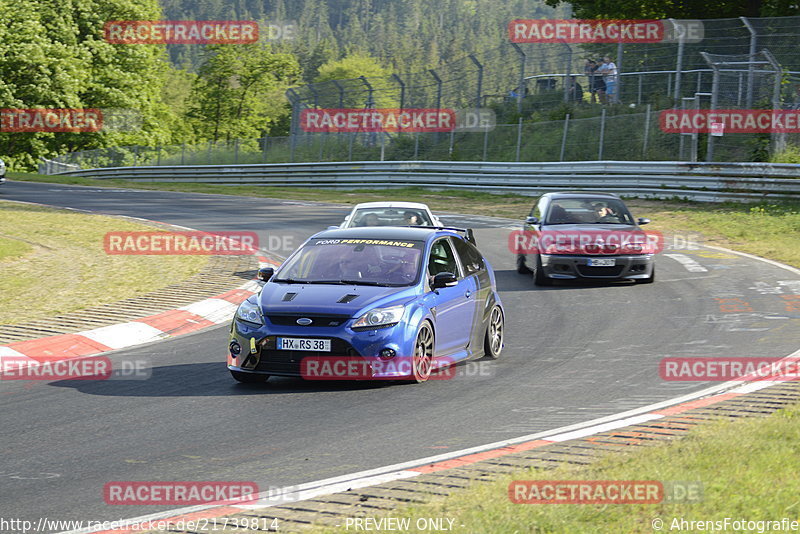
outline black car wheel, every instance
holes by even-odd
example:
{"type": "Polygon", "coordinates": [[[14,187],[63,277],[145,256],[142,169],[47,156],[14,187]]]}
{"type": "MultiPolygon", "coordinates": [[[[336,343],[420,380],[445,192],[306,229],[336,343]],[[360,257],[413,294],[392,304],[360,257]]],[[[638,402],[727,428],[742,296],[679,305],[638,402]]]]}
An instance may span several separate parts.
{"type": "Polygon", "coordinates": [[[492,359],[498,359],[503,348],[504,334],[504,319],[502,311],[499,306],[494,306],[490,314],[484,341],[484,355],[492,359]]]}
{"type": "Polygon", "coordinates": [[[529,274],[533,271],[526,265],[526,260],[524,255],[518,254],[516,260],[517,273],[522,274],[529,274]]]}
{"type": "Polygon", "coordinates": [[[536,265],[533,276],[534,280],[534,284],[538,286],[552,286],[552,280],[545,276],[540,256],[536,256],[536,265]]]}
{"type": "Polygon", "coordinates": [[[232,377],[236,380],[241,383],[246,383],[250,384],[257,383],[263,383],[267,381],[270,375],[257,374],[253,373],[248,373],[232,370],[230,370],[232,377]]]}
{"type": "Polygon", "coordinates": [[[420,383],[427,381],[430,376],[433,364],[434,348],[434,334],[430,325],[427,321],[422,324],[416,338],[412,365],[413,369],[413,378],[415,382],[420,383]]]}

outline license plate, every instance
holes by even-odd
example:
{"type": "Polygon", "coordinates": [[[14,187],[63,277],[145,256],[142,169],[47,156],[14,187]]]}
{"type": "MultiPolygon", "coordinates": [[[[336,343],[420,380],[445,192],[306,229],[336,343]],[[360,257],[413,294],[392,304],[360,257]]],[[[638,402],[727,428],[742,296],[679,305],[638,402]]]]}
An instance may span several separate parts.
{"type": "Polygon", "coordinates": [[[589,258],[588,261],[588,266],[599,267],[606,267],[615,266],[615,258],[589,258]]]}
{"type": "Polygon", "coordinates": [[[331,352],[331,339],[291,338],[277,337],[277,348],[280,350],[310,351],[327,352],[331,352]]]}

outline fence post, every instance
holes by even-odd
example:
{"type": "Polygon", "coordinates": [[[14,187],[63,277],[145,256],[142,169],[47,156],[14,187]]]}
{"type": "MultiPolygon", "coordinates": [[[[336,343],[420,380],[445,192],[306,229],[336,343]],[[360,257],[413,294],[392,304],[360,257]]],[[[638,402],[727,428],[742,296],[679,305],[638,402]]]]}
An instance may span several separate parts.
{"type": "Polygon", "coordinates": [[[139,146],[140,145],[135,145],[134,148],[134,154],[133,167],[138,166],[139,146]]]}
{"type": "Polygon", "coordinates": [[[474,64],[477,67],[478,71],[476,98],[475,108],[477,109],[481,107],[481,102],[482,88],[484,68],[482,64],[478,61],[474,54],[470,54],[468,57],[474,64]]]}
{"type": "Polygon", "coordinates": [[[449,156],[452,156],[454,145],[454,137],[455,129],[451,129],[450,131],[449,148],[449,153],[448,151],[449,156]]]}
{"type": "Polygon", "coordinates": [[[349,136],[348,160],[348,161],[352,161],[353,155],[353,148],[354,138],[356,134],[352,132],[349,136]]]}
{"type": "MultiPolygon", "coordinates": [[[[752,61],[753,57],[756,53],[757,39],[757,33],[750,22],[746,17],[739,17],[750,34],[750,44],[749,49],[750,61],[752,61]]],[[[751,62],[748,67],[748,77],[746,99],[746,108],[752,108],[753,101],[754,81],[754,66],[751,62]]]]}
{"type": "Polygon", "coordinates": [[[681,79],[685,45],[684,40],[686,29],[679,27],[675,20],[670,18],[668,20],[672,23],[675,33],[678,34],[678,44],[677,57],[675,71],[675,84],[673,94],[675,105],[678,103],[681,93],[681,79]]]}
{"type": "Polygon", "coordinates": [[[566,43],[562,41],[562,44],[566,47],[567,51],[567,57],[565,67],[565,74],[563,92],[564,92],[563,99],[565,103],[569,103],[569,95],[570,81],[571,83],[570,77],[572,69],[572,50],[570,46],[566,43]]]}
{"type": "Polygon", "coordinates": [[[159,143],[157,146],[157,166],[160,166],[161,164],[161,146],[159,143]]]}
{"type": "Polygon", "coordinates": [[[380,132],[380,161],[384,161],[385,157],[385,141],[386,133],[384,132],[380,132]]]}
{"type": "Polygon", "coordinates": [[[598,160],[602,160],[603,156],[604,134],[605,130],[606,116],[606,108],[604,107],[601,112],[601,120],[599,141],[598,152],[598,160]]]}
{"type": "Polygon", "coordinates": [[[483,154],[482,162],[483,161],[487,161],[488,142],[489,132],[489,128],[485,128],[484,133],[483,154]]]}
{"type": "Polygon", "coordinates": [[[405,99],[405,84],[400,77],[396,74],[392,74],[392,78],[399,84],[400,88],[400,103],[399,108],[401,111],[404,107],[405,99]]]}
{"type": "Polygon", "coordinates": [[[617,81],[616,86],[615,103],[622,103],[621,95],[622,83],[622,78],[621,74],[622,70],[623,48],[623,44],[621,40],[617,45],[617,59],[616,63],[617,69],[617,75],[616,77],[617,81]]]}
{"type": "Polygon", "coordinates": [[[207,156],[207,165],[210,165],[211,163],[212,143],[212,141],[209,141],[208,145],[207,156]]]}
{"type": "Polygon", "coordinates": [[[318,134],[315,136],[317,139],[319,144],[319,148],[318,161],[323,161],[324,148],[328,135],[327,133],[318,134]]]}
{"type": "Polygon", "coordinates": [[[239,154],[239,140],[237,137],[234,142],[234,164],[238,164],[239,154]]]}
{"type": "MultiPolygon", "coordinates": [[[[710,110],[714,110],[717,109],[719,86],[719,68],[711,60],[709,56],[706,52],[700,52],[701,55],[705,60],[713,69],[712,85],[710,110]]],[[[713,162],[713,153],[715,136],[709,134],[707,137],[707,147],[706,162],[713,162]]],[[[699,108],[699,98],[697,98],[696,108],[699,108]]]]}
{"type": "Polygon", "coordinates": [[[341,85],[337,80],[332,80],[332,82],[338,90],[339,96],[338,103],[339,101],[339,107],[340,109],[344,107],[344,89],[341,85]]]}
{"type": "Polygon", "coordinates": [[[419,132],[415,132],[415,137],[414,156],[414,160],[418,160],[419,148],[419,132]]]}
{"type": "Polygon", "coordinates": [[[638,88],[637,101],[637,105],[641,105],[642,95],[642,83],[643,81],[641,73],[638,77],[638,88]]]}
{"type": "Polygon", "coordinates": [[[648,145],[649,137],[649,133],[651,114],[651,105],[652,104],[648,103],[646,109],[645,120],[643,141],[642,156],[643,159],[646,159],[646,153],[648,145]]]}
{"type": "Polygon", "coordinates": [[[184,165],[185,163],[185,155],[186,143],[184,142],[182,143],[181,156],[181,165],[184,165]]]}
{"type": "MultiPolygon", "coordinates": [[[[436,107],[437,110],[441,109],[442,87],[442,81],[434,69],[429,69],[429,72],[436,82],[437,86],[436,107]]],[[[434,142],[438,142],[439,138],[439,134],[438,131],[435,135],[434,142]]]]}
{"type": "Polygon", "coordinates": [[[515,161],[519,162],[520,160],[521,145],[522,131],[522,119],[521,116],[518,120],[517,144],[516,149],[516,157],[515,161]]]}
{"type": "MultiPolygon", "coordinates": [[[[562,134],[562,140],[560,152],[560,156],[559,161],[564,161],[565,151],[569,125],[570,118],[570,114],[566,114],[565,116],[563,133],[562,134]]],[[[603,113],[606,111],[603,109],[603,113]]]]}
{"type": "Polygon", "coordinates": [[[262,141],[262,163],[266,163],[267,161],[268,139],[268,135],[265,134],[262,141]]]}
{"type": "Polygon", "coordinates": [[[526,63],[526,55],[518,45],[512,42],[511,45],[520,56],[520,65],[519,82],[517,90],[517,112],[522,113],[522,99],[527,92],[526,87],[525,73],[526,63]]]}

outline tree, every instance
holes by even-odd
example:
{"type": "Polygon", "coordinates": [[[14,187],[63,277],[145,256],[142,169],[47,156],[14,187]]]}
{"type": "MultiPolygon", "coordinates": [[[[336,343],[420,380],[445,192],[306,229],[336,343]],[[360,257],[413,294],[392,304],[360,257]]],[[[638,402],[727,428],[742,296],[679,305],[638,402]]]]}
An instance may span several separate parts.
{"type": "Polygon", "coordinates": [[[196,130],[202,136],[215,142],[223,138],[228,141],[239,138],[255,138],[269,132],[271,123],[275,122],[288,111],[283,93],[286,89],[300,79],[300,69],[296,59],[289,54],[272,52],[268,45],[256,43],[247,45],[212,45],[207,47],[205,62],[200,69],[192,91],[192,104],[189,115],[194,121],[196,130]]]}

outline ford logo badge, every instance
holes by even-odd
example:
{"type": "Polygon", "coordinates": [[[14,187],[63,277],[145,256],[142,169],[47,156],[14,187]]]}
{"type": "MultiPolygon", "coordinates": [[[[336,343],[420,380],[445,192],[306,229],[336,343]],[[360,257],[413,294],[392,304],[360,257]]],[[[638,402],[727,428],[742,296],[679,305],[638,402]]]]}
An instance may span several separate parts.
{"type": "Polygon", "coordinates": [[[306,326],[312,324],[312,319],[306,318],[300,318],[295,322],[299,325],[306,326]]]}

